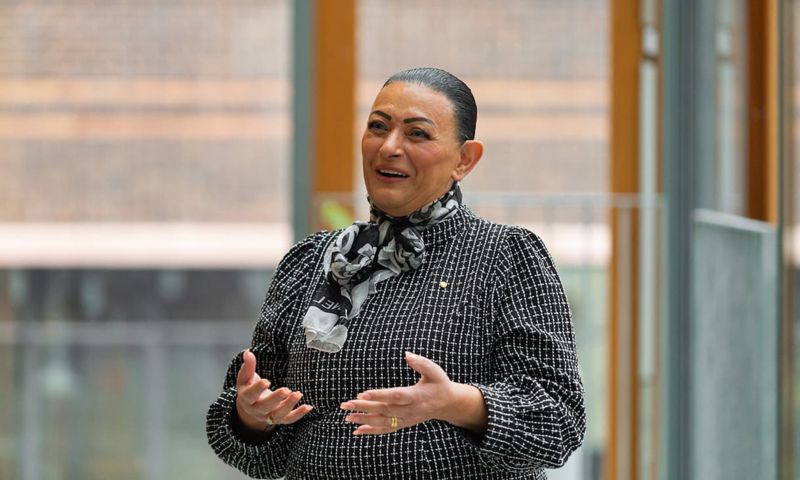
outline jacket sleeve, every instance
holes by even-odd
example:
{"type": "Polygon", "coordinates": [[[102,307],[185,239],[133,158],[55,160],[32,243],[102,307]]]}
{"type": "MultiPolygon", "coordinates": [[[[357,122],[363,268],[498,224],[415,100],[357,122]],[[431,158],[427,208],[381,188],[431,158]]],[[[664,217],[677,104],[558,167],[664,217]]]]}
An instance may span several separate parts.
{"type": "MultiPolygon", "coordinates": [[[[239,421],[236,411],[237,388],[236,384],[237,374],[243,362],[243,350],[231,361],[226,374],[221,395],[210,405],[206,420],[206,430],[209,444],[222,461],[253,478],[280,478],[284,475],[294,438],[294,425],[279,425],[269,435],[246,430],[239,421]]],[[[284,325],[280,320],[289,317],[292,310],[302,298],[303,282],[308,283],[316,262],[315,248],[322,234],[316,234],[296,244],[280,262],[270,285],[254,332],[250,349],[256,357],[256,370],[260,377],[270,379],[274,389],[279,388],[284,384],[287,360],[286,339],[291,332],[291,325],[284,325]]]]}
{"type": "Polygon", "coordinates": [[[493,294],[493,326],[492,384],[474,384],[482,391],[488,410],[488,426],[478,445],[482,461],[497,470],[522,471],[543,467],[554,468],[562,466],[570,455],[582,443],[585,431],[584,393],[578,370],[574,330],[566,295],[550,256],[541,240],[531,232],[518,227],[511,227],[497,262],[497,282],[493,294]]]}

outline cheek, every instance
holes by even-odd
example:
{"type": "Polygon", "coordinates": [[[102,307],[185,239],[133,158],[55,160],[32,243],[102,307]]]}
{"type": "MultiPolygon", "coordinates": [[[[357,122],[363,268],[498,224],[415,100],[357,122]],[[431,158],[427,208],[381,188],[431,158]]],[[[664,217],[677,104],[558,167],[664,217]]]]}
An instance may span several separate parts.
{"type": "Polygon", "coordinates": [[[445,178],[449,178],[455,164],[456,164],[449,152],[433,151],[424,156],[420,156],[416,163],[417,170],[423,174],[429,181],[440,181],[445,178]]]}
{"type": "Polygon", "coordinates": [[[364,158],[365,160],[368,149],[368,139],[364,136],[361,141],[361,149],[363,160],[364,158]]]}
{"type": "Polygon", "coordinates": [[[370,135],[369,131],[365,131],[362,136],[361,140],[361,144],[362,150],[366,149],[371,143],[374,143],[375,139],[373,135],[370,135]]]}
{"type": "Polygon", "coordinates": [[[365,165],[371,161],[377,156],[382,144],[381,139],[369,136],[365,136],[362,140],[361,145],[362,160],[365,165]]]}

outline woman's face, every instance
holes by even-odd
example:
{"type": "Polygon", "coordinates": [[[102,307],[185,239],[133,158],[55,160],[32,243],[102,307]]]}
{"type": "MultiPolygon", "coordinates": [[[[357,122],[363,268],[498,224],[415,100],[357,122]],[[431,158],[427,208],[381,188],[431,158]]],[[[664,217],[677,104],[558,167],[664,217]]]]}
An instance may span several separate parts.
{"type": "Polygon", "coordinates": [[[469,141],[462,145],[458,143],[452,104],[445,95],[425,86],[402,82],[393,82],[379,92],[373,104],[362,139],[362,151],[363,173],[367,192],[376,206],[392,216],[404,216],[435,200],[449,189],[453,181],[461,180],[476,164],[483,149],[478,142],[469,141]],[[479,151],[476,159],[474,154],[477,147],[479,151]]]}

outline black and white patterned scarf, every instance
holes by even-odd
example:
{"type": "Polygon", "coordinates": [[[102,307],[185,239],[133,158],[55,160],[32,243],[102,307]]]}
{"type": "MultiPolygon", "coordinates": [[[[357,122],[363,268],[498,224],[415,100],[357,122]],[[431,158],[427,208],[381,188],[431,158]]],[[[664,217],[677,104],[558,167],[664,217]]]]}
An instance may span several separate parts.
{"type": "Polygon", "coordinates": [[[368,296],[374,293],[379,282],[408,271],[417,269],[422,263],[425,255],[425,247],[420,232],[448,218],[459,209],[462,203],[462,195],[458,183],[454,182],[450,190],[433,202],[404,217],[393,217],[381,211],[370,201],[370,222],[358,221],[341,232],[325,251],[323,260],[325,280],[316,290],[303,321],[307,346],[321,351],[333,353],[340,351],[346,339],[348,322],[358,314],[361,306],[368,296]]]}

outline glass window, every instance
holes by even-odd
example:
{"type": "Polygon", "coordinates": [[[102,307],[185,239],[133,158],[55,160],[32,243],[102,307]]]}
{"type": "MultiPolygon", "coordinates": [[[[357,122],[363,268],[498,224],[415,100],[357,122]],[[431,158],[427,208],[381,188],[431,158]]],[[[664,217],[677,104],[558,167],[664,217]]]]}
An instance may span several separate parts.
{"type": "Polygon", "coordinates": [[[285,0],[178,1],[150,2],[69,0],[57,1],[0,2],[0,194],[0,380],[14,386],[0,392],[0,478],[244,478],[221,463],[208,448],[203,421],[208,404],[218,395],[229,358],[248,343],[272,270],[291,242],[288,183],[290,146],[289,3],[285,0]]]}

